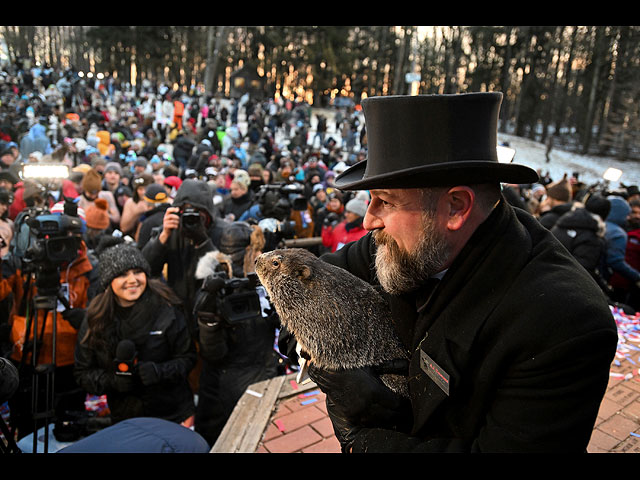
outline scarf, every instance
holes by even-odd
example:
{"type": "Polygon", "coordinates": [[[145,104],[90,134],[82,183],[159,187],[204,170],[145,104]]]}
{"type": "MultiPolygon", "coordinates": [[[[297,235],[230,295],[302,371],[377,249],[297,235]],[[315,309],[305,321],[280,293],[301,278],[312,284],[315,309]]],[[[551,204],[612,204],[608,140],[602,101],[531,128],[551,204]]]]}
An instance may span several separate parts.
{"type": "Polygon", "coordinates": [[[116,327],[116,336],[120,339],[129,339],[133,341],[137,344],[141,343],[148,334],[157,317],[157,308],[154,307],[160,299],[147,287],[139,299],[131,307],[123,307],[117,304],[114,312],[116,327]]]}

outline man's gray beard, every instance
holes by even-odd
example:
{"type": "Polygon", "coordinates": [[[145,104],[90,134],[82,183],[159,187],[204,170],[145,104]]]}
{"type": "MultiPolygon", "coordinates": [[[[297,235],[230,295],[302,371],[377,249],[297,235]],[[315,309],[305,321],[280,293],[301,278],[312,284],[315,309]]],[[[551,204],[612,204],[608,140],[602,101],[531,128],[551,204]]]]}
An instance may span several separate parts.
{"type": "Polygon", "coordinates": [[[450,249],[443,235],[438,232],[432,219],[425,213],[422,220],[421,237],[415,251],[407,252],[401,249],[393,238],[381,230],[374,231],[373,238],[377,245],[377,253],[375,257],[375,263],[378,280],[385,291],[394,295],[411,292],[419,287],[431,276],[442,271],[449,257],[450,249]]]}

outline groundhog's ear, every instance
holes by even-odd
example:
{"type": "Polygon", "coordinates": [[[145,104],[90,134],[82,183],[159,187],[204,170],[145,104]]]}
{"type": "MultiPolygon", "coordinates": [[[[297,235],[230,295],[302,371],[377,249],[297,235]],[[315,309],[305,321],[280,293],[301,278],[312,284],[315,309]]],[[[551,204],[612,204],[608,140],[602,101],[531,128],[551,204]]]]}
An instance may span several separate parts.
{"type": "Polygon", "coordinates": [[[297,276],[300,280],[304,280],[308,279],[311,275],[311,269],[307,266],[305,265],[300,267],[297,271],[297,276]]]}

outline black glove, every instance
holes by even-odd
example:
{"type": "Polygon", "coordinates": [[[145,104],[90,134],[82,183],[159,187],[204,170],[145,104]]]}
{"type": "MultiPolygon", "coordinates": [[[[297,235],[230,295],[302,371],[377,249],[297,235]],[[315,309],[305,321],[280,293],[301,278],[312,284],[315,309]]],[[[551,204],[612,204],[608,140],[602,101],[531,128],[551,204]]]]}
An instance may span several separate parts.
{"type": "Polygon", "coordinates": [[[136,371],[143,385],[148,386],[155,384],[159,382],[159,376],[156,363],[149,361],[144,361],[138,363],[136,367],[136,371]]]}
{"type": "Polygon", "coordinates": [[[328,214],[327,215],[324,220],[323,223],[324,226],[335,226],[338,222],[339,224],[339,218],[338,214],[332,212],[328,214]]]}
{"type": "Polygon", "coordinates": [[[217,316],[209,313],[207,319],[199,315],[198,322],[198,335],[201,357],[206,361],[210,363],[216,363],[224,359],[228,352],[228,332],[222,320],[216,320],[217,316]]]}
{"type": "Polygon", "coordinates": [[[336,371],[330,371],[317,368],[311,363],[308,373],[310,377],[327,396],[327,410],[334,427],[334,431],[342,447],[343,452],[349,451],[354,440],[362,428],[381,428],[402,431],[408,431],[411,424],[412,416],[411,405],[409,399],[394,392],[384,385],[378,375],[383,372],[392,373],[387,369],[382,370],[378,368],[368,367],[336,371]]]}
{"type": "Polygon", "coordinates": [[[298,360],[298,356],[296,350],[297,341],[295,337],[282,325],[278,335],[278,349],[282,355],[286,356],[290,365],[299,365],[298,360]]]}
{"type": "Polygon", "coordinates": [[[78,308],[71,308],[63,311],[62,314],[63,319],[67,321],[73,328],[77,330],[79,329],[84,318],[86,313],[86,309],[78,308]]]}

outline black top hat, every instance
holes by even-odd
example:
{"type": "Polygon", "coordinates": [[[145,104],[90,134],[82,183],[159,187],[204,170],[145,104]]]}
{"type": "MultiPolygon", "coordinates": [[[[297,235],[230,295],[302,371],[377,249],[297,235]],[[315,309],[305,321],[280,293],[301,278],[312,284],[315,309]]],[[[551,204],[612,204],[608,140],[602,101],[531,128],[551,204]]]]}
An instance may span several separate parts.
{"type": "Polygon", "coordinates": [[[388,96],[367,98],[362,101],[368,140],[368,158],[354,165],[336,177],[335,187],[344,190],[354,190],[384,188],[413,188],[494,182],[521,184],[537,182],[539,177],[535,170],[523,165],[499,162],[497,152],[497,124],[502,92],[446,95],[388,96]]]}

